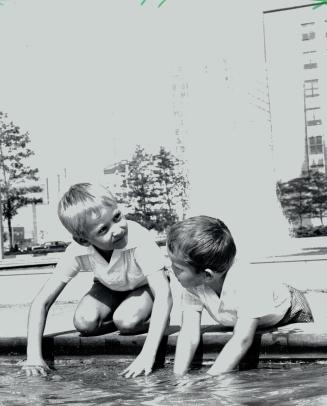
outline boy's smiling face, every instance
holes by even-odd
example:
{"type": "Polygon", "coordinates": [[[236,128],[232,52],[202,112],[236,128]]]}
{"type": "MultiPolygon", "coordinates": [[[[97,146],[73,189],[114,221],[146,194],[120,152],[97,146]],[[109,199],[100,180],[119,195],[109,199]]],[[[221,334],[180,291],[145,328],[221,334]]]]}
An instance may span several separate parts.
{"type": "Polygon", "coordinates": [[[197,272],[195,268],[189,264],[184,261],[182,256],[177,253],[179,252],[171,253],[168,249],[168,254],[172,263],[172,269],[176,277],[183,287],[188,288],[199,286],[204,284],[205,280],[205,272],[197,272]]]}
{"type": "Polygon", "coordinates": [[[86,239],[88,243],[103,251],[111,251],[115,249],[121,249],[125,247],[127,243],[128,229],[126,220],[119,209],[114,206],[103,206],[96,212],[92,212],[88,217],[86,221],[85,228],[86,239]]]}

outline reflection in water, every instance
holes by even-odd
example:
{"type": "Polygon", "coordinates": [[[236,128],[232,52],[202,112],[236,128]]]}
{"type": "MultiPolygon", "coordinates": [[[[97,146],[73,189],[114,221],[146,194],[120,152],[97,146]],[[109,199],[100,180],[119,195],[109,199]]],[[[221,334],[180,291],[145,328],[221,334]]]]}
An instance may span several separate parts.
{"type": "Polygon", "coordinates": [[[126,379],[116,374],[128,364],[129,360],[121,361],[115,359],[111,361],[87,363],[67,361],[66,365],[60,364],[54,373],[48,377],[32,377],[28,378],[20,374],[19,367],[10,365],[2,366],[0,372],[0,405],[13,406],[34,405],[38,406],[59,405],[136,405],[182,405],[186,404],[203,405],[264,405],[282,404],[303,406],[308,405],[327,405],[327,388],[326,384],[327,366],[323,364],[307,364],[285,365],[280,364],[264,365],[259,370],[236,372],[217,377],[205,377],[206,367],[192,372],[188,375],[183,377],[175,377],[172,373],[172,366],[168,365],[164,368],[147,377],[141,377],[134,379],[126,379]]]}

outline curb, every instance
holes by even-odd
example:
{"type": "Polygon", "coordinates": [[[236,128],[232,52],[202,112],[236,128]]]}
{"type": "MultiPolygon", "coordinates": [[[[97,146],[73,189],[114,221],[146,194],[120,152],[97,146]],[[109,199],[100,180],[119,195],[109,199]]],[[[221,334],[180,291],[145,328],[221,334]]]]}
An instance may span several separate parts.
{"type": "MultiPolygon", "coordinates": [[[[43,353],[45,358],[66,355],[79,355],[83,356],[90,355],[135,355],[139,353],[145,341],[146,334],[132,335],[121,335],[117,332],[99,336],[85,337],[76,332],[68,332],[63,334],[44,336],[43,341],[43,353]]],[[[257,358],[261,360],[310,360],[327,359],[327,333],[307,333],[299,331],[295,332],[293,331],[285,332],[274,330],[258,332],[249,353],[250,358],[257,358]]],[[[201,357],[217,355],[232,335],[231,331],[220,331],[214,326],[203,326],[200,345],[197,351],[201,357]]],[[[0,338],[0,355],[26,355],[26,337],[10,337],[8,338],[0,338]]],[[[173,355],[175,351],[179,326],[170,326],[166,342],[162,342],[162,351],[168,355],[173,355]]],[[[296,327],[295,323],[292,327],[296,327]]]]}

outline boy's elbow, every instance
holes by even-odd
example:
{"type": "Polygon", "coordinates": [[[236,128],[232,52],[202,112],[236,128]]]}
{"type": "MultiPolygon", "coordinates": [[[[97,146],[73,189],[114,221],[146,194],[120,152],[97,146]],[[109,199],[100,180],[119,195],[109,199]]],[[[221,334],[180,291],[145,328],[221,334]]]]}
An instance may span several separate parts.
{"type": "Polygon", "coordinates": [[[235,340],[235,344],[239,346],[241,350],[246,351],[250,348],[253,342],[253,336],[248,336],[244,337],[238,338],[235,340]]]}
{"type": "Polygon", "coordinates": [[[249,349],[253,342],[253,338],[247,337],[248,338],[244,338],[241,343],[242,347],[246,349],[249,349]]]}
{"type": "Polygon", "coordinates": [[[170,288],[168,292],[167,291],[167,295],[166,297],[167,303],[170,309],[172,308],[173,303],[173,299],[172,294],[170,288]]]}
{"type": "Polygon", "coordinates": [[[232,338],[233,342],[236,346],[240,347],[241,350],[246,351],[252,344],[257,330],[258,324],[258,319],[238,319],[238,320],[234,328],[233,336],[232,338]]]}
{"type": "Polygon", "coordinates": [[[48,311],[51,305],[50,302],[39,296],[36,296],[32,302],[31,304],[30,311],[44,311],[42,310],[48,311]]]}

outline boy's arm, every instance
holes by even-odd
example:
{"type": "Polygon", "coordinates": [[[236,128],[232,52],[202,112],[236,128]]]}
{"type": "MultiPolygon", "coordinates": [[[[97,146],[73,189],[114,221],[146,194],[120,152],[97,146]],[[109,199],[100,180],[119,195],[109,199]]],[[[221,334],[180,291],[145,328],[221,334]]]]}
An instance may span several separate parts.
{"type": "Polygon", "coordinates": [[[147,277],[149,285],[154,295],[154,300],[148,333],[143,347],[140,353],[130,366],[120,374],[126,377],[135,377],[139,375],[144,371],[146,376],[151,372],[160,341],[167,326],[172,305],[172,299],[169,282],[164,272],[165,271],[158,271],[151,274],[147,277]]]}
{"type": "Polygon", "coordinates": [[[193,359],[196,350],[199,344],[200,340],[201,312],[190,309],[186,309],[188,310],[183,311],[181,328],[179,334],[177,342],[174,365],[174,373],[181,375],[186,373],[193,359]]]}
{"type": "Polygon", "coordinates": [[[221,373],[228,372],[234,369],[239,363],[250,347],[253,342],[254,337],[258,324],[258,319],[243,317],[237,319],[234,329],[232,338],[228,341],[212,366],[207,372],[210,375],[217,375],[221,373]]]}
{"type": "Polygon", "coordinates": [[[23,368],[26,372],[27,375],[45,375],[49,369],[42,356],[42,339],[48,312],[51,306],[69,281],[79,272],[79,264],[77,263],[75,253],[70,251],[72,247],[74,251],[74,246],[70,245],[66,250],[63,256],[58,263],[52,275],[45,284],[32,302],[29,313],[27,339],[27,359],[24,364],[23,368]]]}
{"type": "Polygon", "coordinates": [[[29,311],[27,339],[27,359],[24,364],[23,368],[28,376],[33,375],[46,375],[46,373],[49,369],[42,356],[42,339],[48,312],[51,306],[66,285],[64,282],[52,277],[45,284],[33,301],[29,311]]]}

